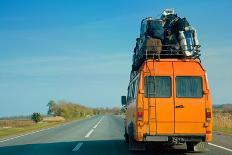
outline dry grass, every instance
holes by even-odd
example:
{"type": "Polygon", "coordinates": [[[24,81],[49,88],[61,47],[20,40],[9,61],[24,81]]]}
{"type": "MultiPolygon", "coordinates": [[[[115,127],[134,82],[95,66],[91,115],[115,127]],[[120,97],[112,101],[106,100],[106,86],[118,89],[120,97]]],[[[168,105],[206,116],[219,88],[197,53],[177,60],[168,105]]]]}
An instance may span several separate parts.
{"type": "Polygon", "coordinates": [[[214,112],[216,113],[214,113],[213,122],[213,127],[215,131],[219,131],[224,132],[232,133],[232,113],[214,112]]]}
{"type": "Polygon", "coordinates": [[[62,122],[66,120],[64,118],[60,116],[55,116],[57,117],[45,117],[43,118],[43,122],[62,122]]]}
{"type": "MultiPolygon", "coordinates": [[[[24,120],[0,120],[0,128],[22,128],[30,126],[37,124],[35,123],[31,120],[26,119],[24,120]]],[[[62,117],[58,116],[54,117],[45,117],[43,118],[43,122],[49,122],[47,123],[56,122],[63,122],[66,120],[62,117]]]]}
{"type": "Polygon", "coordinates": [[[77,119],[72,119],[66,120],[62,117],[58,117],[60,116],[56,117],[44,117],[43,121],[38,123],[34,123],[32,120],[26,119],[21,119],[15,120],[11,119],[7,120],[0,120],[0,139],[3,138],[5,138],[11,136],[17,135],[34,131],[41,129],[66,123],[77,119]]]}
{"type": "Polygon", "coordinates": [[[22,127],[10,127],[0,128],[0,139],[3,138],[10,136],[21,134],[29,132],[38,130],[43,128],[47,128],[55,125],[61,124],[61,122],[42,122],[38,123],[33,123],[33,125],[26,126],[22,127]]]}
{"type": "Polygon", "coordinates": [[[49,117],[51,118],[47,118],[47,120],[37,123],[35,123],[31,120],[0,120],[0,138],[8,137],[9,136],[16,135],[24,133],[41,129],[60,124],[65,123],[65,121],[63,118],[55,117],[49,117]]]}
{"type": "Polygon", "coordinates": [[[28,120],[0,120],[0,127],[3,128],[20,128],[24,127],[31,126],[36,123],[32,122],[34,121],[28,120]]]}

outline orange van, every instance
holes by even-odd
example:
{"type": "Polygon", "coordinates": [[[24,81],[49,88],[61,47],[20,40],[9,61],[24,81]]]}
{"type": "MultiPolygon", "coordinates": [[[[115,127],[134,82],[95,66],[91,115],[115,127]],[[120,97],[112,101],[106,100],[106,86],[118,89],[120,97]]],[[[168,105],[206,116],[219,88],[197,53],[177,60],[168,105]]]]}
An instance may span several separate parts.
{"type": "Polygon", "coordinates": [[[126,142],[129,142],[129,150],[144,150],[147,143],[159,143],[182,144],[187,143],[187,151],[204,151],[207,143],[208,142],[212,141],[212,102],[209,85],[206,72],[199,60],[195,59],[179,59],[172,58],[168,59],[155,59],[145,60],[140,68],[137,72],[131,79],[129,84],[127,97],[123,96],[121,97],[122,103],[126,110],[125,119],[125,138],[126,142]]]}

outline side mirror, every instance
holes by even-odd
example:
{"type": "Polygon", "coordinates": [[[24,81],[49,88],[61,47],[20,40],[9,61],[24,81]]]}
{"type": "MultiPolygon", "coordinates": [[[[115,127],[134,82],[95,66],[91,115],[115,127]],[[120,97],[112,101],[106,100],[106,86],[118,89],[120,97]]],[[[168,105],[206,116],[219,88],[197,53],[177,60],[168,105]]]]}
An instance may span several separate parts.
{"type": "Polygon", "coordinates": [[[126,97],[127,96],[121,96],[121,102],[122,106],[125,106],[127,104],[126,97]]]}

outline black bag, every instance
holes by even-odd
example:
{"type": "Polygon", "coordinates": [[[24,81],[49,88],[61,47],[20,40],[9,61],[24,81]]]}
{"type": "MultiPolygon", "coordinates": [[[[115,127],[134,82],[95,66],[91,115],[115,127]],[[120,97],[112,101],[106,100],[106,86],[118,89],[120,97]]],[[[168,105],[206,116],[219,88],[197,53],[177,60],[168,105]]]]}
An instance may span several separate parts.
{"type": "Polygon", "coordinates": [[[185,31],[185,27],[186,27],[190,26],[189,22],[185,19],[187,18],[181,18],[183,19],[179,18],[181,19],[177,20],[174,27],[176,32],[183,31],[185,31]]]}
{"type": "Polygon", "coordinates": [[[175,22],[180,19],[177,15],[178,14],[171,14],[169,16],[168,14],[165,18],[165,21],[164,28],[167,29],[169,28],[170,29],[174,26],[175,22]]]}
{"type": "Polygon", "coordinates": [[[160,20],[150,20],[148,23],[147,32],[147,36],[151,36],[150,37],[163,40],[164,38],[164,29],[162,25],[162,21],[160,20]]]}

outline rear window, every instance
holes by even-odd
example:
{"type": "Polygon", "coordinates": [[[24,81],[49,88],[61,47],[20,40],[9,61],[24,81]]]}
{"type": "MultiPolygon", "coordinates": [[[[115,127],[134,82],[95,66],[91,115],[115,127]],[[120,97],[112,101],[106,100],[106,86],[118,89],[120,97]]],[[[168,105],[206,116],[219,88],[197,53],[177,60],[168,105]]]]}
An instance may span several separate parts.
{"type": "Polygon", "coordinates": [[[146,98],[167,98],[171,97],[171,77],[165,76],[146,76],[145,79],[144,93],[146,98]]]}
{"type": "Polygon", "coordinates": [[[177,77],[176,78],[176,96],[179,98],[201,98],[203,96],[202,83],[202,78],[200,77],[191,77],[183,76],[179,76],[177,77]]]}

